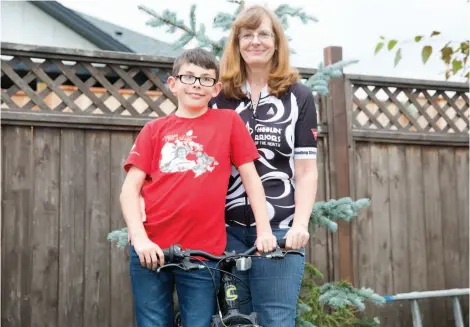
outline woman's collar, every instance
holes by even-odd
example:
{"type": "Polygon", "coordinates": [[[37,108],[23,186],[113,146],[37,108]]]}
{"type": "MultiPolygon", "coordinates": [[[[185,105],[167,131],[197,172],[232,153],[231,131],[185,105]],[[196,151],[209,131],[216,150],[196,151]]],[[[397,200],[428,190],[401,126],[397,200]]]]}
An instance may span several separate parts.
{"type": "MultiPolygon", "coordinates": [[[[250,83],[249,85],[248,80],[245,80],[245,82],[242,86],[241,89],[244,94],[249,98],[251,98],[252,93],[250,83]]],[[[260,99],[269,95],[268,85],[265,85],[261,91],[261,92],[260,99]]]]}

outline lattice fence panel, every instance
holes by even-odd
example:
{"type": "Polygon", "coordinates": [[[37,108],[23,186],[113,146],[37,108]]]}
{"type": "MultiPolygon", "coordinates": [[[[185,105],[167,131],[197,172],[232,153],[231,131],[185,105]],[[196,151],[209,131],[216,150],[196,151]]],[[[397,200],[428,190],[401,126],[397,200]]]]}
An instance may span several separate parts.
{"type": "Polygon", "coordinates": [[[452,91],[439,89],[425,88],[413,88],[380,86],[358,85],[353,84],[352,90],[353,98],[353,109],[352,120],[353,128],[365,130],[391,130],[404,132],[447,133],[469,133],[469,93],[463,90],[456,90],[452,91]]]}
{"type": "Polygon", "coordinates": [[[176,109],[176,99],[166,86],[166,80],[170,72],[168,68],[151,68],[142,66],[116,63],[112,64],[95,63],[91,60],[85,61],[70,61],[47,58],[32,58],[20,56],[2,56],[1,69],[2,80],[1,101],[1,109],[9,109],[25,111],[41,111],[52,113],[145,117],[155,117],[168,115],[176,109]]]}

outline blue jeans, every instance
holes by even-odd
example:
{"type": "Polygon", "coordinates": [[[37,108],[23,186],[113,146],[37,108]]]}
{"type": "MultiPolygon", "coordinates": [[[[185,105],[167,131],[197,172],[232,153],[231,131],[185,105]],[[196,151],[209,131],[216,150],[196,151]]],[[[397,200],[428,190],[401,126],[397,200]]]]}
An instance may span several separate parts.
{"type": "MultiPolygon", "coordinates": [[[[254,311],[258,312],[261,326],[266,327],[295,327],[296,310],[304,268],[305,257],[297,255],[287,255],[283,260],[253,259],[251,269],[241,272],[235,269],[233,273],[245,281],[249,288],[249,290],[243,282],[237,282],[237,288],[239,293],[240,305],[240,311],[246,315],[254,311]]],[[[256,239],[256,229],[253,227],[248,228],[244,227],[227,227],[227,251],[243,252],[252,247],[256,239]]],[[[273,234],[279,239],[283,238],[288,230],[286,229],[273,229],[273,234]]]]}
{"type": "MultiPolygon", "coordinates": [[[[200,327],[208,327],[211,323],[212,315],[215,314],[216,302],[214,284],[208,269],[204,269],[187,272],[177,268],[164,269],[158,273],[147,268],[141,266],[138,255],[131,245],[130,266],[131,283],[134,299],[134,305],[137,327],[172,327],[174,318],[173,305],[173,291],[175,284],[176,287],[183,326],[200,327]]],[[[218,288],[219,283],[220,273],[212,271],[218,288]]],[[[210,267],[214,268],[217,263],[209,262],[204,262],[210,267]]]]}

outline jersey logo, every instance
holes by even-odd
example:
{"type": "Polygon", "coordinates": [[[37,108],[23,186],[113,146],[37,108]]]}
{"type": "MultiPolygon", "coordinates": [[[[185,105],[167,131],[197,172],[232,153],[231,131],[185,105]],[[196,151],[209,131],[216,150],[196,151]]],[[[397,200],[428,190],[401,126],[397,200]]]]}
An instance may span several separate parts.
{"type": "Polygon", "coordinates": [[[247,130],[249,131],[250,135],[253,134],[253,130],[250,126],[249,122],[247,122],[246,125],[247,130]]]}
{"type": "Polygon", "coordinates": [[[316,129],[311,129],[312,132],[315,140],[317,140],[318,133],[316,129]]]}
{"type": "Polygon", "coordinates": [[[268,110],[267,115],[274,115],[275,113],[273,108],[272,107],[268,110]]]}

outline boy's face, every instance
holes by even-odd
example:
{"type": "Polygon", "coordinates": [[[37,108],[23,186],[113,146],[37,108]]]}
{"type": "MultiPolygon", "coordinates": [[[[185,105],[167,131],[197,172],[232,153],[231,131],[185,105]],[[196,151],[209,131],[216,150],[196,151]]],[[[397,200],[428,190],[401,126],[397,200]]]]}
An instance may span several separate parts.
{"type": "Polygon", "coordinates": [[[188,110],[195,111],[206,109],[211,98],[217,96],[221,89],[221,83],[216,80],[215,71],[212,69],[206,69],[193,64],[183,64],[180,69],[177,76],[170,76],[168,79],[168,84],[171,92],[175,94],[178,100],[178,106],[188,110]],[[195,80],[194,77],[199,78],[199,80],[195,80]]]}

